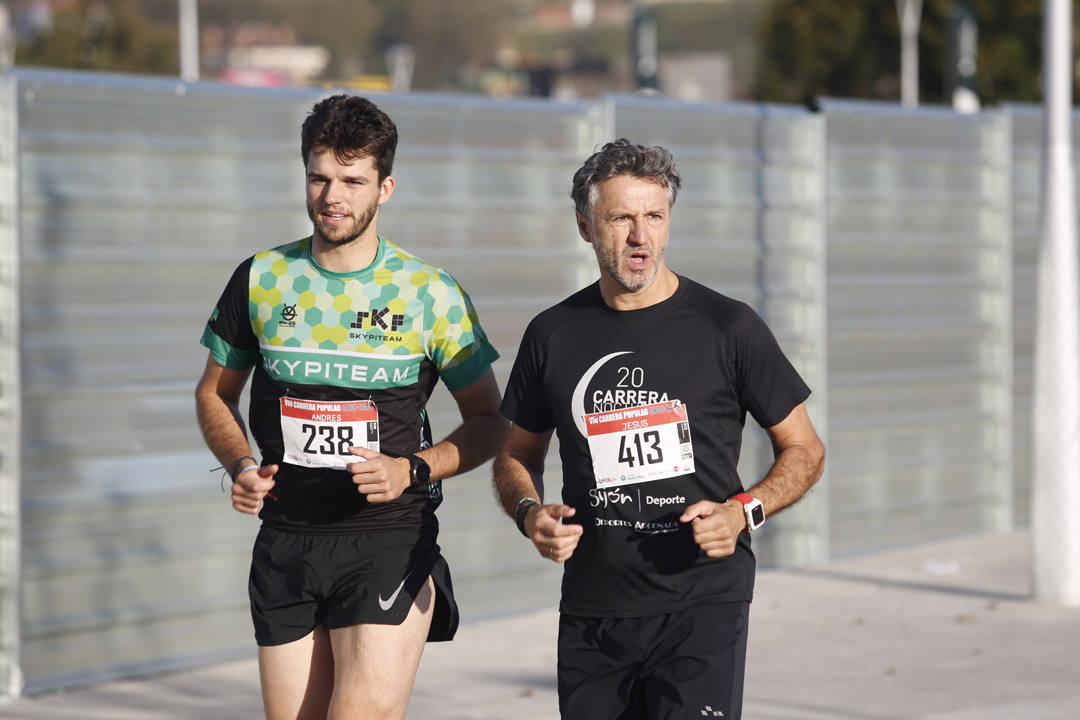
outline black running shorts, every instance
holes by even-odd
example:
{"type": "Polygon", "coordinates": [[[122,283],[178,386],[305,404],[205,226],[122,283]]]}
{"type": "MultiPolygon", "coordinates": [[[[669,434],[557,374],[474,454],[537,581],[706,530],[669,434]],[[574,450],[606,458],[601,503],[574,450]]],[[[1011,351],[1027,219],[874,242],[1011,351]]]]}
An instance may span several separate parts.
{"type": "Polygon", "coordinates": [[[255,541],[249,581],[249,594],[257,644],[261,646],[280,645],[303,638],[319,625],[332,629],[365,623],[398,625],[403,622],[429,575],[435,583],[435,609],[428,641],[452,640],[459,620],[447,564],[439,551],[434,530],[400,529],[348,535],[308,535],[262,527],[255,541]]]}
{"type": "Polygon", "coordinates": [[[636,618],[600,618],[561,614],[558,643],[558,687],[562,720],[660,720],[678,718],[720,718],[738,720],[741,716],[749,603],[732,602],[699,606],[675,613],[636,618]]]}

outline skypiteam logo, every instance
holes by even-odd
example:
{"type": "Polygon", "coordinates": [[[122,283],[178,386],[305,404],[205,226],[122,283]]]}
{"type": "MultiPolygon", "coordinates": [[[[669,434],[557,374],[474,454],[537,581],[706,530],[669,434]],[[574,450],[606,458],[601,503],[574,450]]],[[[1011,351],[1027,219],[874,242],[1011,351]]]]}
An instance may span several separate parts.
{"type": "Polygon", "coordinates": [[[389,308],[376,309],[372,308],[370,312],[364,311],[356,312],[356,321],[350,324],[350,329],[364,329],[365,325],[367,319],[366,328],[378,328],[392,332],[398,331],[404,323],[406,317],[402,314],[390,314],[389,308]],[[385,319],[389,314],[389,325],[385,319]]]}

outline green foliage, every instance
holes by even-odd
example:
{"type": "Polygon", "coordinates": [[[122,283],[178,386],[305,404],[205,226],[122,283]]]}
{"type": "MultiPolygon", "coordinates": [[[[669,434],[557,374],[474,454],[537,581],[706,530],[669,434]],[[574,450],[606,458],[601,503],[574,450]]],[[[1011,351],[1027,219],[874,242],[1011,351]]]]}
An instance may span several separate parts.
{"type": "Polygon", "coordinates": [[[84,0],[54,12],[52,31],[17,46],[15,60],[17,64],[105,71],[174,74],[178,72],[178,42],[175,28],[147,19],[137,0],[115,0],[107,3],[84,0]]]}
{"type": "Polygon", "coordinates": [[[485,63],[491,60],[501,34],[512,20],[515,6],[513,0],[475,0],[450,2],[446,0],[372,0],[382,12],[383,20],[376,38],[377,49],[380,53],[393,44],[405,42],[412,44],[415,54],[414,88],[439,90],[452,86],[461,67],[472,63],[485,63]]]}
{"type": "Polygon", "coordinates": [[[894,3],[877,0],[846,0],[842,3],[831,0],[774,0],[768,11],[759,36],[761,46],[753,94],[760,100],[794,103],[820,96],[875,98],[895,98],[898,94],[899,41],[897,16],[894,3]]]}
{"type": "MultiPolygon", "coordinates": [[[[900,39],[896,3],[883,0],[772,0],[759,32],[760,52],[753,93],[761,101],[800,102],[817,97],[838,97],[897,100],[899,96],[900,39]]],[[[966,0],[978,23],[976,91],[984,105],[1010,101],[1040,101],[1042,0],[966,0]]],[[[920,100],[930,102],[944,102],[949,20],[954,0],[924,0],[919,38],[919,70],[920,100]]]]}

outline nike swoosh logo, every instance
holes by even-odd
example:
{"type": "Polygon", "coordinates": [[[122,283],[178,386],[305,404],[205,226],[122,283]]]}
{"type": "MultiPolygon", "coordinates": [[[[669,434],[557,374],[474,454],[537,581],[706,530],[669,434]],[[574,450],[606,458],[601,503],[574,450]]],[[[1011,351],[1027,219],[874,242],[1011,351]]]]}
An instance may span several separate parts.
{"type": "Polygon", "coordinates": [[[380,593],[377,599],[380,609],[387,612],[393,605],[404,586],[405,583],[412,571],[409,572],[395,590],[388,598],[384,600],[380,593]]]}

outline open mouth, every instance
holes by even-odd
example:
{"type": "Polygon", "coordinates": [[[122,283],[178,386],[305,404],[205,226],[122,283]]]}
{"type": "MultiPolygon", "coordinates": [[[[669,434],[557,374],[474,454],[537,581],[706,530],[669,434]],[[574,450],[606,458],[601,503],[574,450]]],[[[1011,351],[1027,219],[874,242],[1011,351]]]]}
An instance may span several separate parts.
{"type": "Polygon", "coordinates": [[[627,264],[631,270],[643,270],[648,267],[650,259],[650,254],[646,252],[632,252],[627,257],[627,264]]]}

